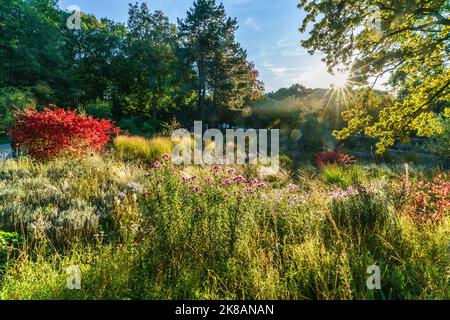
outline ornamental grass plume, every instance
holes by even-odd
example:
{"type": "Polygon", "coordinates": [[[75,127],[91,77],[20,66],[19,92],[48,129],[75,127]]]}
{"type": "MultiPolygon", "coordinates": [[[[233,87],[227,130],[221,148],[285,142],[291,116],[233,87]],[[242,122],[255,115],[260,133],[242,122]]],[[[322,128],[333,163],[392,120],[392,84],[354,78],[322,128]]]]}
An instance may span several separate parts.
{"type": "Polygon", "coordinates": [[[49,160],[62,155],[79,156],[87,154],[91,152],[100,152],[106,150],[105,145],[111,140],[111,136],[118,134],[120,130],[107,120],[99,120],[89,116],[82,116],[71,110],[57,109],[47,107],[41,112],[31,109],[15,114],[15,125],[9,132],[12,142],[12,147],[16,150],[25,152],[32,157],[39,160],[49,160]]]}

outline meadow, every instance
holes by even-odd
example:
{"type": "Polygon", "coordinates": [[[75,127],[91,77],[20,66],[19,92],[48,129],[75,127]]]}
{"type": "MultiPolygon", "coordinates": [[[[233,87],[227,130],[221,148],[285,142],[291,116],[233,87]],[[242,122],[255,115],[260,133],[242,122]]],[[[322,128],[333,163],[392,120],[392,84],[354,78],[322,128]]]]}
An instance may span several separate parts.
{"type": "Polygon", "coordinates": [[[295,171],[284,169],[276,176],[260,179],[252,166],[174,166],[161,146],[163,139],[159,138],[153,153],[160,155],[152,162],[124,156],[124,148],[117,148],[121,141],[103,156],[89,155],[79,158],[61,157],[47,162],[37,161],[25,156],[0,163],[0,299],[449,299],[448,251],[450,226],[448,211],[449,175],[439,171],[416,166],[359,164],[343,165],[304,166],[295,171]],[[367,267],[378,265],[381,271],[381,289],[370,290],[367,286],[367,267]],[[81,290],[70,290],[67,285],[69,268],[74,266],[81,270],[81,290]],[[437,198],[420,207],[420,196],[426,193],[430,190],[439,190],[437,198]]]}

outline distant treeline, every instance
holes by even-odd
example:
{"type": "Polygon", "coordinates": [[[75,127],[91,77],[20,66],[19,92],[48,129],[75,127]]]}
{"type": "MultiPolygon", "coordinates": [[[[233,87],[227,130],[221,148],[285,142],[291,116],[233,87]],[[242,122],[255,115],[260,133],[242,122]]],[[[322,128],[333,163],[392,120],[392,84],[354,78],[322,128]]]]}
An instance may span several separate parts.
{"type": "Polygon", "coordinates": [[[81,13],[80,29],[68,28],[67,21],[73,13],[61,10],[56,0],[1,0],[0,5],[0,114],[11,117],[8,103],[19,109],[23,103],[40,106],[51,103],[66,108],[81,108],[118,119],[134,117],[148,119],[155,122],[170,121],[174,116],[185,121],[207,118],[225,111],[241,109],[260,97],[264,89],[253,63],[248,61],[246,52],[235,39],[235,33],[238,27],[236,19],[227,17],[224,6],[212,0],[196,0],[184,19],[179,19],[175,25],[160,11],[152,12],[146,4],[130,4],[128,21],[125,25],[105,18],[101,19],[86,13],[81,13]]]}

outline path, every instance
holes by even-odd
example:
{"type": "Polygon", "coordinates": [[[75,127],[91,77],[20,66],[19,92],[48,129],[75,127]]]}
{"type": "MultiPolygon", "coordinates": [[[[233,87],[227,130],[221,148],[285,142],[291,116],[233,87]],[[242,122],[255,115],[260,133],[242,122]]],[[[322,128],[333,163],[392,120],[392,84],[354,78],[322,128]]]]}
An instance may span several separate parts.
{"type": "Polygon", "coordinates": [[[4,144],[0,145],[0,161],[4,161],[12,157],[13,150],[11,148],[10,144],[4,144]]]}

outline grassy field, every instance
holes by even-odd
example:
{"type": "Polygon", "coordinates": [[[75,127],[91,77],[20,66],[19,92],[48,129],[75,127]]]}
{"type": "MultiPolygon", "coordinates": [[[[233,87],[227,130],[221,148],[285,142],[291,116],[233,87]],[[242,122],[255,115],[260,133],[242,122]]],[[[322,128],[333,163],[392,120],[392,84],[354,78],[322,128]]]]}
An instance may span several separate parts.
{"type": "Polygon", "coordinates": [[[238,167],[236,172],[225,167],[173,167],[168,160],[148,166],[123,162],[111,156],[87,158],[83,160],[60,160],[40,164],[25,157],[0,164],[0,281],[0,299],[301,299],[449,299],[448,247],[450,220],[447,209],[439,220],[426,223],[417,221],[413,202],[416,182],[429,180],[440,172],[411,167],[406,174],[404,167],[368,166],[355,165],[347,168],[330,166],[319,169],[307,166],[293,173],[282,173],[265,181],[253,180],[249,168],[238,167]],[[366,285],[367,268],[372,265],[379,265],[381,273],[381,290],[369,290],[366,285]],[[69,290],[67,286],[68,268],[75,267],[81,270],[81,290],[69,290]]]}

